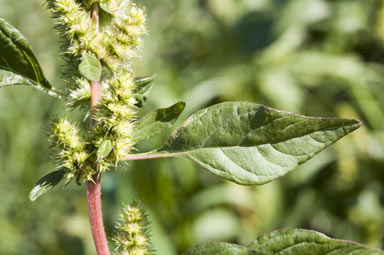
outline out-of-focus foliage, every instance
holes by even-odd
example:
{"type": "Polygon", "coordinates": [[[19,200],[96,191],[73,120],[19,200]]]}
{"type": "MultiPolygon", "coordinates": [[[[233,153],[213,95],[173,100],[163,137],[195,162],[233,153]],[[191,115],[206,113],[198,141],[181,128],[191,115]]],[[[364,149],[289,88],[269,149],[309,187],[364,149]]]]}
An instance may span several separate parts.
{"type": "MultiPolygon", "coordinates": [[[[275,108],[314,116],[351,117],[363,120],[363,127],[282,179],[263,186],[241,186],[222,180],[184,159],[161,159],[133,162],[119,167],[118,171],[103,176],[103,198],[106,226],[109,235],[122,203],[135,198],[143,202],[152,221],[153,243],[159,254],[175,255],[200,242],[210,240],[234,242],[245,246],[259,235],[277,228],[294,227],[314,229],[336,238],[354,240],[379,248],[383,246],[384,228],[384,113],[384,2],[379,0],[161,0],[155,1],[143,0],[142,4],[147,7],[150,21],[149,33],[143,52],[145,56],[134,65],[138,76],[156,73],[155,83],[143,113],[155,107],[166,107],[179,100],[186,100],[187,106],[179,121],[202,107],[227,100],[244,100],[265,104],[275,108]]],[[[49,117],[61,114],[62,106],[60,102],[26,86],[0,89],[0,254],[88,254],[93,254],[94,250],[87,217],[85,187],[71,184],[64,189],[60,185],[34,203],[29,202],[28,193],[39,178],[53,170],[55,164],[50,156],[46,132],[49,117]]],[[[54,85],[61,83],[58,76],[60,65],[57,38],[43,0],[16,1],[0,0],[0,16],[20,30],[30,41],[49,81],[54,85]]],[[[138,144],[143,149],[156,148],[164,142],[165,137],[138,144]]]]}

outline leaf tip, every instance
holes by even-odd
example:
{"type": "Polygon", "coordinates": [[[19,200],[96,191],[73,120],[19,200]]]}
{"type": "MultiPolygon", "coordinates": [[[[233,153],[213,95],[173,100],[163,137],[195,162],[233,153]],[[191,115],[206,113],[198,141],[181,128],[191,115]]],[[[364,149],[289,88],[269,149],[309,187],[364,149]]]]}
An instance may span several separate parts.
{"type": "Polygon", "coordinates": [[[38,191],[39,187],[37,186],[36,186],[30,191],[29,196],[29,198],[31,202],[33,202],[42,194],[37,194],[39,193],[38,191]]]}
{"type": "Polygon", "coordinates": [[[362,121],[358,119],[344,119],[349,122],[348,123],[345,127],[345,128],[347,131],[347,133],[350,133],[359,128],[362,126],[362,121]]]}
{"type": "Polygon", "coordinates": [[[65,171],[64,169],[61,169],[50,173],[39,180],[29,194],[29,198],[32,202],[45,193],[49,191],[55,187],[64,177],[65,171]]]}
{"type": "Polygon", "coordinates": [[[178,102],[174,105],[177,106],[179,114],[180,112],[181,114],[184,110],[186,106],[186,102],[185,101],[182,101],[178,102]]]}

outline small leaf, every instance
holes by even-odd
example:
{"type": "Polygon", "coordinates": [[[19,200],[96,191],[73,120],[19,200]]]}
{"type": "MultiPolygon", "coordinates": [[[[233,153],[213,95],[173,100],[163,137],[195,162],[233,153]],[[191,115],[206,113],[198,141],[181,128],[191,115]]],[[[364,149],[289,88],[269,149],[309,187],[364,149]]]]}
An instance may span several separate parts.
{"type": "Polygon", "coordinates": [[[179,102],[167,108],[158,109],[149,113],[139,120],[135,127],[134,134],[136,144],[137,143],[148,139],[159,134],[164,131],[172,127],[172,126],[183,111],[185,107],[185,102],[179,102]]]}
{"type": "Polygon", "coordinates": [[[111,152],[113,148],[112,143],[110,140],[106,140],[102,142],[102,143],[98,149],[97,154],[98,159],[102,159],[107,157],[111,152]]]}
{"type": "Polygon", "coordinates": [[[63,178],[65,173],[65,169],[61,169],[50,173],[42,178],[37,182],[32,190],[29,195],[30,201],[34,201],[40,196],[54,188],[63,178]]]}
{"type": "Polygon", "coordinates": [[[137,102],[136,106],[138,107],[142,107],[144,104],[146,100],[148,95],[150,92],[152,88],[152,83],[155,77],[155,75],[149,75],[151,76],[141,77],[136,77],[135,80],[136,87],[134,92],[135,96],[135,98],[137,102]]]}
{"type": "Polygon", "coordinates": [[[105,66],[102,67],[102,72],[101,76],[103,81],[106,80],[108,80],[112,78],[113,77],[113,73],[109,67],[105,65],[105,66]]]}
{"type": "MultiPolygon", "coordinates": [[[[353,119],[318,118],[299,115],[276,110],[265,106],[247,102],[226,102],[209,107],[198,112],[185,121],[183,125],[170,137],[163,147],[154,152],[134,155],[136,159],[163,157],[185,157],[193,161],[217,175],[240,184],[250,185],[268,183],[286,174],[347,134],[361,126],[361,122],[353,119]]],[[[135,159],[129,156],[126,160],[135,159]]]]}
{"type": "Polygon", "coordinates": [[[114,13],[112,9],[110,8],[108,4],[102,1],[99,3],[100,8],[107,13],[113,15],[114,13]]]}
{"type": "Polygon", "coordinates": [[[38,61],[29,44],[26,38],[15,28],[4,20],[0,18],[0,69],[7,70],[24,77],[30,81],[27,85],[31,85],[30,83],[32,82],[47,89],[51,89],[52,87],[44,76],[43,72],[38,61]]]}
{"type": "Polygon", "coordinates": [[[288,255],[292,254],[297,255],[342,255],[384,255],[384,251],[369,248],[360,244],[351,241],[339,240],[330,238],[320,233],[314,231],[295,229],[289,230],[278,230],[262,236],[248,246],[250,248],[259,250],[269,255],[288,255]]]}
{"type": "Polygon", "coordinates": [[[254,249],[237,245],[227,243],[223,243],[219,242],[210,241],[198,245],[190,249],[186,252],[185,251],[184,255],[269,255],[269,254],[258,251],[254,249]]]}
{"type": "Polygon", "coordinates": [[[148,76],[142,77],[135,77],[135,81],[137,88],[139,92],[144,88],[153,82],[153,81],[156,76],[157,75],[153,74],[148,76]]]}
{"type": "Polygon", "coordinates": [[[82,76],[91,81],[97,82],[101,80],[100,79],[102,72],[102,66],[99,60],[95,57],[94,56],[87,53],[83,53],[81,62],[79,65],[79,70],[82,76]]]}

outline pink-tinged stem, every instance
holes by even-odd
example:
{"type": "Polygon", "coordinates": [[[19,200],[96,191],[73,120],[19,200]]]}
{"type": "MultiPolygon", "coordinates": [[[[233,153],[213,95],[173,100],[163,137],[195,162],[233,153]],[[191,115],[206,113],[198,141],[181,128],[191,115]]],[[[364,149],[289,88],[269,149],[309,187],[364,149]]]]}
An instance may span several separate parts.
{"type": "Polygon", "coordinates": [[[92,7],[92,11],[91,16],[93,21],[96,25],[96,30],[99,30],[99,8],[97,4],[98,3],[94,3],[92,7]]]}
{"type": "MultiPolygon", "coordinates": [[[[170,154],[132,154],[124,158],[122,159],[126,161],[134,160],[138,160],[153,159],[161,158],[170,157],[170,154]]],[[[176,155],[175,153],[174,155],[176,155]]]]}
{"type": "Polygon", "coordinates": [[[103,223],[101,203],[101,192],[100,177],[95,176],[94,179],[95,183],[88,181],[87,184],[87,192],[88,210],[92,233],[96,249],[97,255],[110,255],[110,251],[108,245],[103,223]]]}
{"type": "Polygon", "coordinates": [[[91,121],[91,125],[92,127],[95,123],[95,121],[93,117],[94,115],[94,111],[96,111],[96,108],[99,103],[101,99],[102,91],[102,86],[101,81],[97,82],[91,82],[91,121]]]}
{"type": "MultiPolygon", "coordinates": [[[[97,255],[110,255],[110,251],[108,245],[108,243],[104,229],[102,214],[101,189],[100,178],[101,176],[96,175],[92,178],[94,182],[90,181],[87,181],[87,191],[88,211],[92,233],[97,253],[97,255]]],[[[91,113],[95,111],[98,104],[101,99],[101,82],[92,82],[91,85],[92,96],[91,101],[91,113]]],[[[91,116],[91,127],[96,122],[91,116]]]]}
{"type": "MultiPolygon", "coordinates": [[[[97,255],[110,255],[110,252],[104,228],[102,213],[101,190],[100,175],[93,176],[93,181],[87,181],[87,191],[88,211],[92,233],[96,249],[97,255]]],[[[99,103],[101,99],[102,91],[102,86],[101,81],[97,82],[91,82],[91,126],[95,125],[94,113],[97,109],[96,108],[99,103]]],[[[92,12],[92,18],[96,25],[96,29],[98,30],[99,15],[98,12],[98,5],[94,4],[92,12]]]]}

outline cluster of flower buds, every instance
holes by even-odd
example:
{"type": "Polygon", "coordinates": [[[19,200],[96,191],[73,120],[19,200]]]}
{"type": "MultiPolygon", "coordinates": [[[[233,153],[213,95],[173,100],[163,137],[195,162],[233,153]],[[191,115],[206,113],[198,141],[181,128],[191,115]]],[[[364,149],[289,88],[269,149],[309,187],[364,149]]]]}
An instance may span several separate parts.
{"type": "MultiPolygon", "coordinates": [[[[107,170],[128,154],[132,149],[134,144],[133,131],[135,120],[135,77],[130,65],[130,59],[137,56],[142,42],[141,38],[146,32],[146,21],[145,10],[134,4],[129,0],[48,0],[48,5],[57,21],[57,27],[63,38],[64,58],[67,62],[68,69],[63,72],[67,79],[67,83],[71,85],[68,89],[68,106],[72,109],[79,106],[84,106],[89,109],[92,95],[91,83],[96,81],[90,78],[81,71],[82,56],[86,55],[96,59],[102,70],[100,80],[102,88],[102,95],[101,100],[92,114],[95,123],[91,129],[83,132],[87,138],[84,138],[81,147],[60,146],[63,144],[58,133],[63,132],[58,126],[71,125],[66,121],[60,121],[54,125],[51,137],[53,143],[59,150],[57,157],[62,167],[68,168],[71,174],[67,179],[75,177],[86,181],[92,179],[92,174],[99,174],[107,170]]],[[[72,131],[78,135],[77,127],[72,126],[72,131]]]]}
{"type": "Polygon", "coordinates": [[[116,231],[115,235],[113,239],[116,244],[116,255],[147,255],[153,253],[149,239],[148,234],[148,230],[146,217],[143,212],[141,208],[137,203],[133,203],[132,205],[128,205],[124,207],[120,215],[119,221],[116,225],[116,231]]]}

